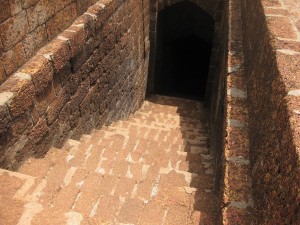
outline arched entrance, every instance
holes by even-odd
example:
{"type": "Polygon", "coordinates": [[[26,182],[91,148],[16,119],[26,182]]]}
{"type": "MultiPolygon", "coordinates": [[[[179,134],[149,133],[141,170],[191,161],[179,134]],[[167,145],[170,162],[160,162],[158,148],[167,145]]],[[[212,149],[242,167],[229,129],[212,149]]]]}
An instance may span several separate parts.
{"type": "Polygon", "coordinates": [[[208,74],[214,29],[214,21],[211,16],[196,5],[188,1],[185,1],[168,7],[158,13],[156,28],[155,58],[154,62],[153,85],[152,93],[159,94],[192,98],[196,99],[203,100],[205,96],[205,91],[208,74]]]}

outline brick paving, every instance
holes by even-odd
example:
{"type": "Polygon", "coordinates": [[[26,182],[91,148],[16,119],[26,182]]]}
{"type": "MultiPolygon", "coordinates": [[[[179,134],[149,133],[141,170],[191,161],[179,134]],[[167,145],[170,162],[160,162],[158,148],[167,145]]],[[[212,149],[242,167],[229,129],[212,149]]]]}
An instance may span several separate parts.
{"type": "Polygon", "coordinates": [[[0,224],[12,225],[19,224],[45,225],[62,224],[72,225],[99,224],[191,224],[204,225],[215,224],[216,197],[213,191],[214,177],[212,158],[209,151],[209,135],[206,118],[206,113],[200,102],[176,98],[157,96],[153,96],[146,101],[140,109],[126,120],[116,122],[99,130],[95,130],[89,135],[84,135],[79,141],[69,140],[62,149],[51,149],[44,158],[31,158],[22,165],[18,172],[0,171],[0,224]]]}

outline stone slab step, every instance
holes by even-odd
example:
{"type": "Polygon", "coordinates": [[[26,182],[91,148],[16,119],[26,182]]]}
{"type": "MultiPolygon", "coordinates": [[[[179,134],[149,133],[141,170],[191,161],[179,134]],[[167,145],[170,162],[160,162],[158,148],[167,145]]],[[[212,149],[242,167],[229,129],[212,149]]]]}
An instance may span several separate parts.
{"type": "Polygon", "coordinates": [[[34,198],[29,193],[30,189],[36,184],[35,177],[29,176],[21,173],[8,171],[6,170],[0,169],[0,224],[11,225],[18,224],[19,221],[25,221],[29,218],[30,220],[30,215],[26,218],[22,217],[24,210],[29,207],[28,203],[34,198]]]}
{"type": "MultiPolygon", "coordinates": [[[[198,175],[192,173],[155,166],[150,166],[146,169],[140,169],[145,173],[140,175],[145,178],[138,181],[134,179],[118,174],[106,174],[102,175],[95,173],[91,174],[82,169],[71,167],[64,167],[56,164],[52,170],[44,177],[32,195],[36,196],[27,204],[31,207],[37,207],[36,211],[23,211],[21,218],[28,218],[25,216],[30,214],[33,224],[38,224],[50,218],[56,217],[51,222],[64,221],[68,218],[65,217],[70,214],[79,216],[83,218],[93,218],[98,214],[99,205],[102,200],[103,196],[109,196],[120,207],[119,212],[113,216],[120,221],[125,221],[130,219],[124,216],[118,217],[117,215],[124,213],[123,211],[127,207],[128,201],[134,206],[141,205],[145,206],[154,199],[166,202],[165,206],[173,208],[174,204],[180,203],[181,204],[185,202],[185,208],[188,210],[192,194],[198,190],[194,187],[198,175]]],[[[209,183],[205,182],[201,185],[206,185],[209,183]]]]}
{"type": "Polygon", "coordinates": [[[145,123],[138,121],[140,120],[133,119],[129,119],[131,120],[113,122],[109,127],[119,128],[124,129],[128,129],[133,131],[135,129],[139,130],[142,129],[146,130],[153,129],[164,132],[171,132],[175,131],[178,133],[193,133],[199,136],[209,134],[208,131],[207,127],[203,126],[184,126],[180,127],[176,125],[176,126],[171,125],[173,124],[163,123],[158,123],[151,121],[149,123],[145,122],[145,123]]]}
{"type": "Polygon", "coordinates": [[[135,114],[130,116],[126,121],[128,122],[132,122],[146,125],[151,126],[163,127],[171,129],[179,129],[183,130],[190,129],[195,129],[204,130],[208,131],[206,120],[201,121],[192,119],[188,119],[176,118],[159,114],[155,115],[149,115],[148,113],[136,112],[135,114]]]}
{"type": "Polygon", "coordinates": [[[138,124],[131,123],[129,124],[124,123],[120,124],[115,124],[111,126],[104,128],[103,131],[108,132],[114,133],[126,136],[134,136],[138,139],[143,139],[154,140],[160,142],[166,142],[179,145],[188,145],[203,147],[208,147],[209,139],[207,132],[199,136],[200,132],[186,131],[179,131],[174,129],[172,130],[164,130],[158,129],[154,127],[145,127],[138,124]]]}
{"type": "MultiPolygon", "coordinates": [[[[12,223],[6,215],[4,224],[17,224],[21,218],[28,224],[72,224],[76,223],[89,224],[146,224],[150,223],[163,224],[213,224],[213,205],[216,201],[213,191],[214,174],[212,158],[209,151],[209,135],[205,119],[205,111],[199,102],[166,97],[152,96],[151,102],[145,102],[142,108],[126,121],[119,121],[101,129],[92,131],[90,135],[83,135],[79,141],[68,140],[62,149],[53,148],[42,158],[32,158],[28,160],[19,168],[20,172],[34,181],[32,185],[28,187],[20,199],[16,199],[15,208],[16,219],[12,223]]],[[[20,186],[12,189],[20,191],[20,186]]]]}
{"type": "Polygon", "coordinates": [[[27,160],[22,164],[18,170],[18,172],[22,173],[36,177],[44,177],[52,167],[56,164],[60,162],[62,163],[62,159],[67,155],[70,150],[77,147],[80,143],[80,142],[75,140],[69,139],[65,144],[63,149],[51,148],[43,158],[36,158],[32,157],[27,160]]]}
{"type": "Polygon", "coordinates": [[[152,95],[145,101],[142,107],[142,109],[145,107],[152,107],[156,109],[158,109],[169,112],[191,112],[195,110],[203,110],[204,108],[202,102],[187,99],[172,97],[153,95],[152,95]]]}

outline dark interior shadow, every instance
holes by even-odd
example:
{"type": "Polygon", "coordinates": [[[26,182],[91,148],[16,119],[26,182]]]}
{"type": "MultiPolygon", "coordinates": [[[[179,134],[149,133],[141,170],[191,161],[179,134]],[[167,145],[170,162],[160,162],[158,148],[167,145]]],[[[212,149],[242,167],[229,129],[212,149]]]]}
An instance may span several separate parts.
{"type": "Polygon", "coordinates": [[[209,15],[196,5],[188,1],[185,1],[166,8],[158,14],[157,25],[157,33],[156,56],[154,82],[154,93],[164,95],[185,97],[192,99],[203,100],[205,95],[211,53],[214,28],[214,20],[209,15]]]}

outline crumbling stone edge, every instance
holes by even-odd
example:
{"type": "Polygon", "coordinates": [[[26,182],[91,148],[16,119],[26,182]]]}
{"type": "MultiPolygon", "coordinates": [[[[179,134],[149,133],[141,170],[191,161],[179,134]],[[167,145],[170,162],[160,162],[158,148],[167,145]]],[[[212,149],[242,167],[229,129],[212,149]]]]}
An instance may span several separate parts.
{"type": "Polygon", "coordinates": [[[225,225],[234,224],[252,224],[253,218],[252,207],[253,209],[252,190],[252,184],[250,168],[249,145],[248,120],[247,97],[246,78],[244,72],[244,65],[243,42],[241,32],[242,32],[241,11],[240,1],[233,0],[229,0],[228,14],[228,39],[227,74],[225,86],[225,100],[224,105],[225,109],[224,126],[225,135],[224,146],[224,151],[222,157],[222,165],[223,177],[221,186],[222,200],[222,219],[221,223],[225,225]]]}

